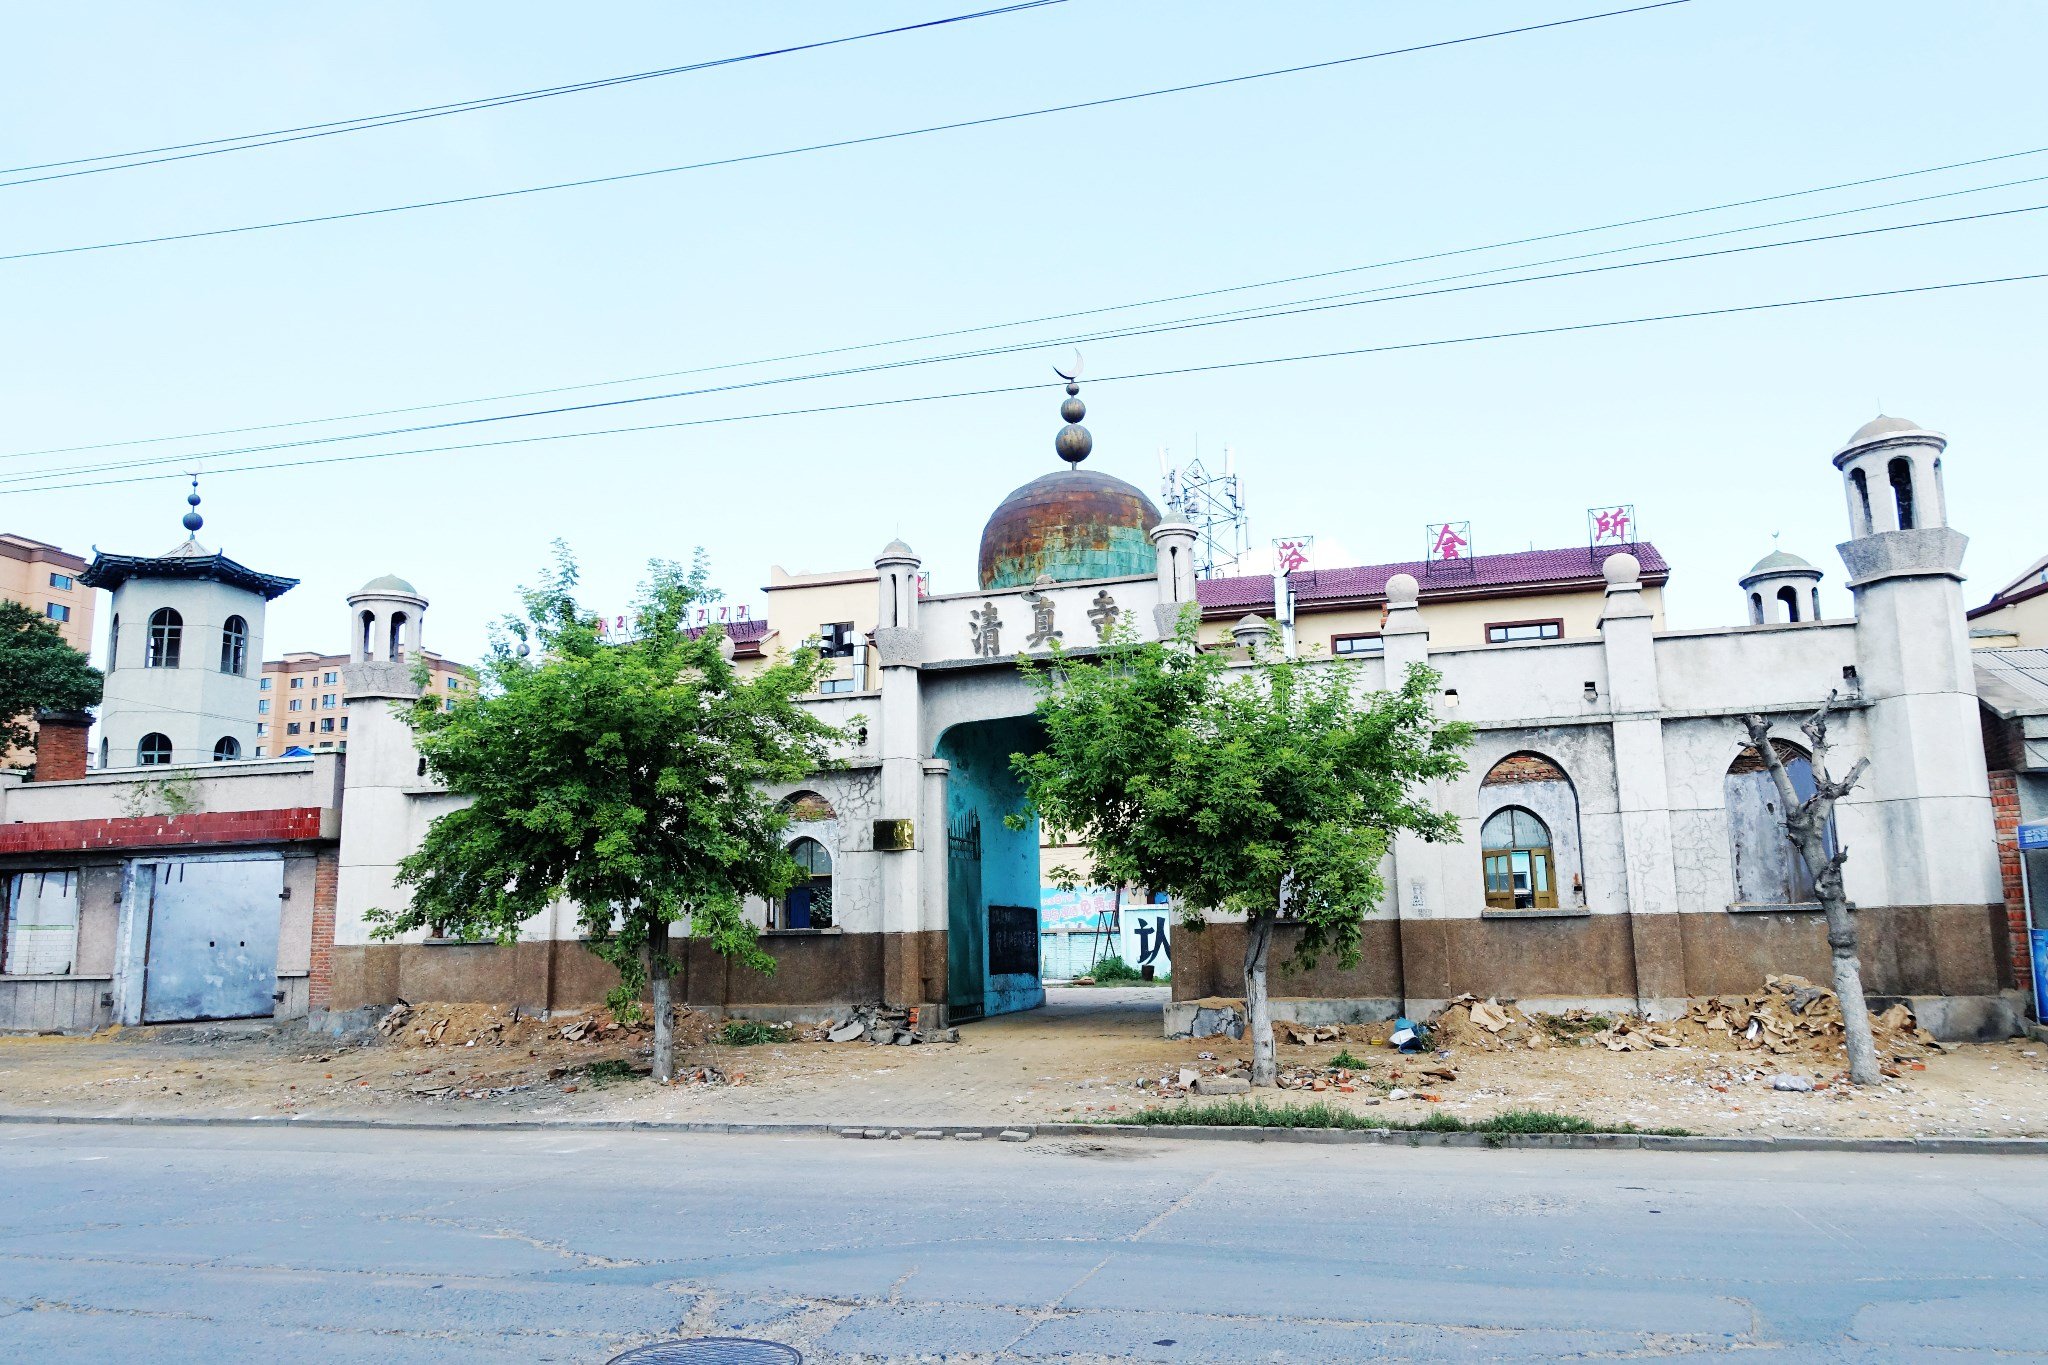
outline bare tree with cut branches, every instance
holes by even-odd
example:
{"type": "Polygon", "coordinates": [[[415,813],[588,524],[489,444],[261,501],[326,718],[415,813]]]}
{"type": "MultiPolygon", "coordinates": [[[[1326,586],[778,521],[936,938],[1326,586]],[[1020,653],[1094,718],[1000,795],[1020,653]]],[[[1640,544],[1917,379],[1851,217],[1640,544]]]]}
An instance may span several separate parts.
{"type": "Polygon", "coordinates": [[[1808,740],[1815,792],[1802,800],[1771,735],[1771,721],[1757,713],[1742,721],[1749,739],[1767,767],[1780,796],[1787,835],[1813,877],[1816,895],[1825,913],[1834,987],[1843,1019],[1850,1078],[1855,1085],[1879,1084],[1881,1077],[1861,977],[1856,930],[1849,901],[1844,894],[1842,869],[1848,853],[1837,839],[1830,849],[1833,810],[1838,800],[1855,788],[1868,766],[1868,758],[1859,758],[1844,780],[1832,780],[1827,765],[1827,720],[1837,698],[1834,692],[1799,728],[1808,740]]]}

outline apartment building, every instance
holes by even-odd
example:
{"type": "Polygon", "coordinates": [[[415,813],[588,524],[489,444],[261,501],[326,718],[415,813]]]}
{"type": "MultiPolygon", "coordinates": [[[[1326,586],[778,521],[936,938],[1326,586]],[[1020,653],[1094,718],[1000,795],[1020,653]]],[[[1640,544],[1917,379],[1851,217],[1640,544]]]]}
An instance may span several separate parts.
{"type": "MultiPolygon", "coordinates": [[[[300,652],[265,662],[258,684],[255,757],[277,757],[296,747],[311,752],[347,749],[347,692],[342,679],[349,655],[300,652]]],[[[452,707],[454,698],[476,685],[473,670],[426,649],[421,652],[429,671],[429,694],[443,699],[444,706],[452,707]]]]}
{"type": "Polygon", "coordinates": [[[90,653],[93,643],[94,591],[77,581],[88,565],[85,560],[56,546],[15,533],[0,533],[0,597],[34,607],[55,624],[66,641],[82,652],[90,653]]]}

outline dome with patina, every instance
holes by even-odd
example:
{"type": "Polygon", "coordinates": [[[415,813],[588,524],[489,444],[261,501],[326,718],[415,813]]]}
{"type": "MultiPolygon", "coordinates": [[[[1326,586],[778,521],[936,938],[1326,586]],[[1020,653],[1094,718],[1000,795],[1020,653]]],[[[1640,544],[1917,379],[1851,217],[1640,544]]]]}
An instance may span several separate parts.
{"type": "Polygon", "coordinates": [[[1154,503],[1136,486],[1110,475],[1076,468],[1045,474],[1010,493],[987,521],[980,543],[979,580],[984,591],[1028,586],[1045,577],[1061,582],[1153,574],[1157,554],[1149,535],[1162,519],[1154,503]]]}

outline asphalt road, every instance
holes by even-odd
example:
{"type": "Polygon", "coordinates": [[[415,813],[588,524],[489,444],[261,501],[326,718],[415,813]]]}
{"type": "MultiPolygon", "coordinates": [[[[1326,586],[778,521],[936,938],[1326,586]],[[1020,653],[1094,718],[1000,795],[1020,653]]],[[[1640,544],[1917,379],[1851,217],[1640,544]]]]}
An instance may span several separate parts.
{"type": "Polygon", "coordinates": [[[1741,1353],[1741,1361],[1954,1359],[1956,1351],[2048,1362],[2048,1163],[2033,1158],[1450,1150],[1067,1140],[1016,1144],[546,1132],[496,1133],[129,1128],[0,1124],[0,1361],[596,1361],[655,1337],[743,1333],[790,1341],[810,1360],[1135,1360],[1179,1362],[1598,1358],[1741,1353]]]}

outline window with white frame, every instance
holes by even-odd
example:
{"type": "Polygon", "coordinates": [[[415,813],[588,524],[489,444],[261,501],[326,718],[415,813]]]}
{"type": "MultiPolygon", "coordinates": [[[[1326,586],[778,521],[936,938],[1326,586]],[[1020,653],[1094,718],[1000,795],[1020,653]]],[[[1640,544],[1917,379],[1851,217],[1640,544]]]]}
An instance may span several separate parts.
{"type": "Polygon", "coordinates": [[[0,971],[8,975],[70,975],[74,970],[77,940],[77,874],[75,870],[19,872],[8,878],[3,960],[0,971]]]}
{"type": "Polygon", "coordinates": [[[1563,631],[1561,619],[1490,623],[1486,627],[1486,640],[1491,644],[1561,639],[1563,631]]]}

